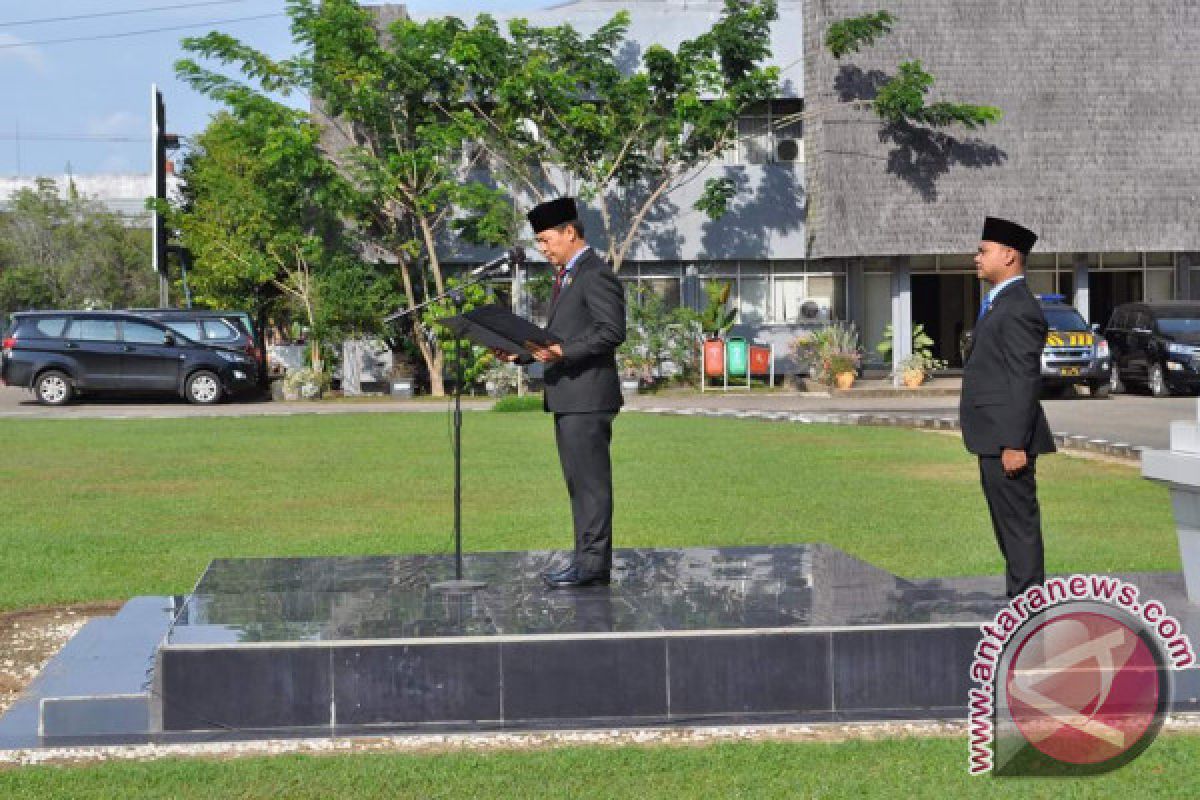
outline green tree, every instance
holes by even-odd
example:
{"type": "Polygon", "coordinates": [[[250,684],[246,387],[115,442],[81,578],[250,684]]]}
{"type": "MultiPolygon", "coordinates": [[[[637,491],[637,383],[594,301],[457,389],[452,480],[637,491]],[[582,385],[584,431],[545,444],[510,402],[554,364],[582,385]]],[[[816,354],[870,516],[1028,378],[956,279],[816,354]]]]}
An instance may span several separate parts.
{"type": "MultiPolygon", "coordinates": [[[[928,105],[925,98],[935,83],[934,77],[924,69],[919,59],[901,62],[896,75],[881,86],[872,102],[872,108],[882,120],[892,123],[906,122],[927,127],[942,127],[957,123],[972,130],[1002,119],[1002,111],[998,107],[941,101],[928,105]]],[[[838,59],[872,45],[879,39],[890,33],[897,18],[885,9],[875,12],[842,19],[832,23],[826,31],[825,46],[838,59]]]]}
{"type": "MultiPolygon", "coordinates": [[[[325,157],[345,179],[347,221],[374,247],[392,255],[396,262],[406,304],[446,290],[446,277],[439,254],[440,237],[453,231],[476,243],[493,245],[510,240],[514,214],[502,191],[467,179],[468,167],[461,158],[462,132],[457,122],[437,109],[456,93],[454,70],[444,55],[462,25],[452,18],[421,23],[403,19],[380,31],[372,15],[352,0],[290,0],[288,7],[294,39],[303,49],[294,59],[274,60],[227,35],[216,33],[183,42],[187,51],[234,66],[261,92],[306,93],[313,99],[331,136],[341,137],[347,145],[325,157]]],[[[443,394],[443,350],[424,318],[416,321],[413,339],[430,373],[433,394],[443,394]]],[[[253,91],[187,59],[177,64],[178,72],[200,89],[245,92],[253,91]]]]}
{"type": "MultiPolygon", "coordinates": [[[[711,29],[672,50],[655,44],[646,49],[637,68],[623,70],[619,54],[625,44],[630,15],[621,11],[591,35],[582,35],[569,25],[539,28],[522,19],[512,20],[503,33],[494,19],[482,14],[472,28],[458,26],[449,55],[460,73],[459,103],[441,109],[454,117],[488,157],[495,171],[514,188],[541,200],[553,195],[576,194],[593,203],[602,217],[610,264],[618,271],[652,211],[667,193],[696,177],[737,141],[737,118],[749,107],[777,95],[778,70],[762,64],[769,56],[770,24],[778,17],[775,0],[726,0],[721,16],[711,29]]],[[[723,214],[738,190],[729,179],[710,178],[696,207],[715,219],[723,214]]]]}
{"type": "Polygon", "coordinates": [[[311,331],[313,367],[323,370],[321,342],[343,333],[377,330],[382,317],[398,301],[392,280],[358,258],[339,214],[350,195],[343,178],[319,150],[320,131],[305,114],[260,94],[198,73],[183,71],[197,88],[224,102],[229,110],[217,114],[186,156],[182,170],[184,203],[171,219],[196,261],[190,279],[198,300],[204,305],[250,307],[258,314],[281,302],[303,317],[311,331]]]}
{"type": "Polygon", "coordinates": [[[154,304],[156,297],[156,279],[149,265],[150,237],[147,229],[130,226],[127,219],[104,208],[99,201],[79,193],[71,183],[63,193],[51,179],[39,179],[34,187],[13,193],[8,211],[0,215],[0,312],[34,308],[117,308],[154,304]]]}

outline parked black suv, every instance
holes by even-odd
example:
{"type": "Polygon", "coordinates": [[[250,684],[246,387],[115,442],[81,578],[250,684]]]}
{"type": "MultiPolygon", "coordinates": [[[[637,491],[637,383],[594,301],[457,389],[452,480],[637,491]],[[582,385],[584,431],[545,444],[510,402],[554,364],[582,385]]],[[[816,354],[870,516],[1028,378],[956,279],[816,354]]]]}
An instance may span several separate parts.
{"type": "Polygon", "coordinates": [[[265,347],[255,329],[251,316],[245,311],[200,309],[147,308],[124,309],[154,319],[180,334],[194,341],[243,351],[257,363],[261,387],[267,388],[267,367],[265,347]]]}
{"type": "Polygon", "coordinates": [[[173,331],[158,322],[134,313],[78,311],[17,312],[3,338],[0,354],[0,383],[30,388],[40,403],[62,406],[78,394],[99,391],[150,392],[177,392],[192,403],[211,404],[256,387],[258,376],[257,363],[243,351],[200,343],[173,331]]]}
{"type": "Polygon", "coordinates": [[[1114,359],[1111,383],[1112,391],[1119,391],[1126,385],[1138,384],[1146,387],[1154,396],[1163,397],[1175,392],[1200,391],[1200,303],[1177,301],[1154,303],[1126,303],[1115,308],[1105,330],[1114,359]]]}

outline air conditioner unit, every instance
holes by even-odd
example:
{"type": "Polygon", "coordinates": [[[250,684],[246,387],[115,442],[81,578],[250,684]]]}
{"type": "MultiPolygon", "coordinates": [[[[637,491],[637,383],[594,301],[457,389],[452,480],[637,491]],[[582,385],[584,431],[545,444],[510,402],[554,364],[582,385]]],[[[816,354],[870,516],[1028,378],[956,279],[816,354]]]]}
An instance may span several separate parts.
{"type": "Polygon", "coordinates": [[[776,140],[775,145],[775,161],[779,163],[802,163],[804,160],[803,143],[802,139],[796,138],[781,138],[776,140]]]}
{"type": "Polygon", "coordinates": [[[796,319],[801,322],[828,322],[831,318],[831,312],[832,300],[827,297],[807,297],[798,302],[796,319]]]}

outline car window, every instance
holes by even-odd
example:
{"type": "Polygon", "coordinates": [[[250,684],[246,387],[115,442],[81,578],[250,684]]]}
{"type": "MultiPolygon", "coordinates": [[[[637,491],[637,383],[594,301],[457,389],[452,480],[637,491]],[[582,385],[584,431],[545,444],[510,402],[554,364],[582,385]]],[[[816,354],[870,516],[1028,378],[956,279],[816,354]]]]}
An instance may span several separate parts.
{"type": "Polygon", "coordinates": [[[1158,321],[1158,328],[1161,333],[1172,336],[1177,336],[1183,334],[1200,334],[1200,318],[1160,318],[1158,321]]]}
{"type": "Polygon", "coordinates": [[[1132,319],[1130,325],[1132,329],[1145,330],[1150,329],[1152,323],[1148,314],[1143,311],[1137,311],[1132,313],[1132,319]]]}
{"type": "Polygon", "coordinates": [[[37,318],[31,321],[32,335],[49,338],[56,338],[61,336],[64,330],[67,320],[65,317],[48,317],[44,318],[37,318]]]}
{"type": "Polygon", "coordinates": [[[125,342],[141,344],[163,344],[165,332],[161,329],[145,323],[127,321],[123,322],[123,338],[125,342]]]}
{"type": "Polygon", "coordinates": [[[1089,326],[1076,309],[1068,307],[1042,307],[1049,330],[1060,331],[1088,331],[1089,326]]]}
{"type": "Polygon", "coordinates": [[[67,332],[67,338],[90,341],[118,341],[116,319],[76,319],[71,322],[67,332]]]}
{"type": "Polygon", "coordinates": [[[1110,329],[1123,329],[1127,327],[1128,313],[1122,309],[1114,311],[1107,327],[1110,329]]]}
{"type": "Polygon", "coordinates": [[[205,336],[207,340],[227,341],[236,340],[239,336],[238,332],[224,320],[214,319],[202,320],[202,325],[205,336]]]}
{"type": "Polygon", "coordinates": [[[200,341],[202,338],[199,323],[195,321],[168,321],[165,324],[177,333],[192,341],[200,341]]]}

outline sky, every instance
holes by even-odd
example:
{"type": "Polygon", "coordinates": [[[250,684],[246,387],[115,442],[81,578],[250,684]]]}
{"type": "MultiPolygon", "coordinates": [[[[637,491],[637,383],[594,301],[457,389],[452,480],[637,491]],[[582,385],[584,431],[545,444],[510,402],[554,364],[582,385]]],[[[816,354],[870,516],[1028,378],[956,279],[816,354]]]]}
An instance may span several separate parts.
{"type": "MultiPolygon", "coordinates": [[[[218,106],[175,79],[173,64],[186,54],[179,45],[182,38],[219,30],[277,58],[293,53],[284,0],[55,0],[39,2],[0,0],[0,176],[118,173],[149,173],[151,85],[156,83],[164,97],[168,131],[186,137],[200,133],[218,106]]],[[[472,16],[480,11],[523,12],[553,4],[548,0],[417,0],[406,4],[412,13],[472,16]]]]}

